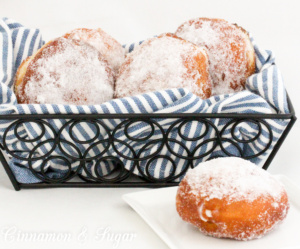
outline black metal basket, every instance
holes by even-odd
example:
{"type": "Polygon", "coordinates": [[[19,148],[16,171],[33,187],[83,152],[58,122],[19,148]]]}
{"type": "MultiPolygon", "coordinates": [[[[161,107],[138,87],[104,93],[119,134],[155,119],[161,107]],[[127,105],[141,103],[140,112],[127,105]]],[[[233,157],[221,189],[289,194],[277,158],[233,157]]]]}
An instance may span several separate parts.
{"type": "MultiPolygon", "coordinates": [[[[225,127],[233,127],[242,122],[252,122],[267,127],[271,141],[273,137],[273,133],[271,128],[265,120],[271,119],[284,120],[289,120],[288,125],[277,141],[262,168],[267,169],[297,119],[289,97],[288,99],[290,114],[182,114],[108,114],[40,114],[34,115],[30,114],[18,115],[1,115],[0,120],[8,120],[13,121],[13,125],[18,126],[25,122],[33,122],[49,126],[47,120],[54,119],[67,119],[69,125],[74,125],[79,122],[87,122],[94,123],[106,119],[122,119],[121,125],[129,126],[132,122],[142,121],[147,123],[151,126],[158,126],[162,132],[162,137],[161,141],[162,145],[166,145],[169,151],[174,155],[187,161],[187,167],[178,174],[174,175],[176,165],[173,159],[166,155],[162,154],[160,150],[147,157],[149,163],[159,158],[165,158],[171,161],[172,165],[172,172],[166,178],[160,179],[153,177],[149,171],[149,167],[144,170],[140,169],[140,161],[146,159],[139,157],[138,153],[134,153],[133,158],[127,158],[114,147],[114,135],[119,125],[113,130],[109,132],[109,138],[105,141],[85,141],[85,143],[90,142],[91,146],[104,142],[106,143],[105,148],[112,147],[117,153],[118,157],[112,158],[118,162],[118,170],[111,172],[104,176],[99,174],[86,178],[77,173],[81,170],[87,171],[85,164],[92,159],[83,157],[75,159],[79,161],[79,167],[75,172],[70,169],[62,178],[54,179],[47,177],[43,169],[38,173],[31,167],[33,159],[28,159],[29,168],[34,175],[41,180],[41,183],[24,184],[17,181],[8,163],[11,157],[15,157],[14,151],[10,151],[7,146],[5,140],[9,127],[7,127],[0,145],[2,151],[0,151],[0,159],[15,189],[28,188],[70,187],[161,187],[178,185],[178,179],[183,176],[190,167],[194,167],[193,161],[200,158],[192,151],[187,151],[188,155],[184,157],[172,151],[168,145],[171,140],[167,135],[168,131],[176,124],[183,125],[189,121],[198,120],[207,126],[211,126],[216,132],[216,136],[207,140],[201,141],[202,144],[213,141],[215,145],[214,148],[219,146],[226,156],[233,156],[223,148],[222,143],[224,139],[222,136],[225,127]],[[167,131],[161,128],[155,120],[163,118],[169,119],[175,121],[170,123],[167,131]],[[216,118],[226,120],[226,125],[222,130],[218,130],[210,120],[216,118]],[[126,170],[120,158],[134,161],[134,166],[131,170],[126,170]],[[137,169],[141,176],[137,176],[133,174],[133,168],[137,169]]],[[[258,153],[251,156],[244,156],[241,151],[240,157],[247,159],[257,157],[269,149],[271,142],[270,142],[258,153]]],[[[69,163],[70,157],[68,154],[62,150],[61,156],[54,156],[69,163]]],[[[231,135],[230,142],[236,144],[241,141],[234,135],[234,128],[231,128],[231,135]]],[[[97,161],[113,159],[101,152],[101,156],[97,157],[97,161]]],[[[53,139],[54,147],[59,145],[59,140],[58,135],[53,139]]],[[[48,154],[38,159],[43,159],[45,163],[52,156],[48,154]]],[[[150,138],[154,134],[151,132],[148,136],[142,139],[144,141],[150,138]]],[[[251,141],[255,140],[260,134],[261,130],[259,130],[257,135],[251,141]]],[[[202,135],[196,139],[203,139],[202,135]]],[[[179,134],[184,139],[188,139],[183,136],[179,134]]],[[[207,154],[200,156],[202,157],[207,156],[207,154]]],[[[209,153],[213,153],[212,149],[209,153]]]]}

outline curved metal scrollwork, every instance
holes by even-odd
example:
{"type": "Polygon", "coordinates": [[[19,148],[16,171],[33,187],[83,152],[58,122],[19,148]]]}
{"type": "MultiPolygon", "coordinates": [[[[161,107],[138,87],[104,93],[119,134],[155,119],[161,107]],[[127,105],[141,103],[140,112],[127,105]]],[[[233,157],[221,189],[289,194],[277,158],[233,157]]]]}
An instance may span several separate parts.
{"type": "Polygon", "coordinates": [[[261,156],[271,147],[273,139],[272,129],[266,120],[253,118],[237,119],[179,118],[172,118],[164,119],[144,118],[113,119],[95,119],[91,118],[62,120],[58,119],[47,120],[39,119],[20,119],[11,123],[4,132],[2,144],[6,152],[21,165],[31,171],[36,178],[43,182],[50,183],[65,183],[78,176],[84,181],[94,183],[117,183],[124,182],[135,176],[140,181],[161,183],[178,182],[189,168],[195,167],[198,162],[214,157],[223,156],[236,156],[251,159],[261,156]]]}

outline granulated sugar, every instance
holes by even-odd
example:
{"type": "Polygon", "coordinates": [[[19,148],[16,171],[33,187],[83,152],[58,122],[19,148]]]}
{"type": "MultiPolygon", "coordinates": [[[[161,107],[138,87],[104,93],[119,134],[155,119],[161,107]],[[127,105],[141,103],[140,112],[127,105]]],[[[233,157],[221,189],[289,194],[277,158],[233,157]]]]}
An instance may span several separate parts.
{"type": "Polygon", "coordinates": [[[55,41],[55,46],[50,45],[45,47],[41,52],[40,58],[31,63],[28,68],[34,73],[25,78],[26,82],[24,92],[29,103],[52,104],[75,104],[79,105],[88,104],[99,104],[112,99],[113,93],[113,77],[107,65],[107,63],[101,56],[97,50],[91,46],[84,43],[74,44],[71,41],[64,38],[60,38],[55,41]]]}
{"type": "MultiPolygon", "coordinates": [[[[143,93],[162,90],[164,89],[179,88],[185,87],[201,97],[204,97],[204,91],[210,86],[210,82],[208,82],[204,85],[198,86],[197,82],[202,79],[203,75],[196,61],[197,56],[204,58],[205,63],[207,63],[206,52],[201,48],[199,48],[188,42],[165,35],[161,37],[151,39],[145,42],[139,47],[127,56],[126,60],[120,70],[120,73],[116,82],[116,96],[119,97],[131,96],[143,93]]],[[[204,73],[208,75],[208,65],[204,64],[204,73]]]]}
{"type": "Polygon", "coordinates": [[[228,158],[220,158],[211,160],[201,164],[197,167],[188,171],[186,175],[187,181],[191,188],[191,192],[195,195],[199,195],[206,200],[210,200],[214,198],[221,199],[226,198],[230,201],[246,200],[250,202],[262,196],[270,196],[279,201],[280,198],[284,189],[281,183],[277,181],[274,177],[264,170],[258,167],[252,163],[243,159],[234,157],[228,158]]]}
{"type": "Polygon", "coordinates": [[[68,38],[82,40],[95,47],[105,58],[108,62],[111,67],[117,75],[119,69],[121,65],[125,59],[125,51],[121,44],[109,35],[99,28],[100,29],[76,29],[72,31],[65,36],[68,38]]]}
{"type": "Polygon", "coordinates": [[[215,95],[235,92],[243,90],[246,79],[247,68],[249,62],[247,61],[254,59],[253,53],[253,48],[248,37],[248,35],[235,25],[231,24],[224,20],[219,19],[215,21],[205,18],[188,21],[181,26],[176,30],[176,35],[193,43],[199,46],[207,47],[210,65],[210,72],[213,82],[213,90],[212,94],[215,95]],[[250,55],[250,59],[246,56],[250,55]]]}

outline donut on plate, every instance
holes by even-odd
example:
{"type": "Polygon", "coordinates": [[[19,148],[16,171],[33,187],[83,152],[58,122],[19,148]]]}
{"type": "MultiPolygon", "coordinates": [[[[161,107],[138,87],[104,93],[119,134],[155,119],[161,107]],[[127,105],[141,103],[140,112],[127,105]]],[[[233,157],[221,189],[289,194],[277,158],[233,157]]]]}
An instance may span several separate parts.
{"type": "Polygon", "coordinates": [[[222,19],[198,18],[183,23],[177,30],[175,34],[180,37],[189,41],[197,45],[206,47],[208,52],[210,65],[209,69],[213,83],[212,95],[225,94],[240,91],[244,89],[246,80],[249,76],[255,72],[255,53],[247,32],[243,29],[222,19]]]}
{"type": "Polygon", "coordinates": [[[71,39],[75,39],[84,41],[93,46],[102,54],[107,61],[110,66],[113,70],[115,74],[117,74],[121,65],[124,61],[125,57],[125,51],[121,44],[116,40],[101,29],[100,28],[96,29],[78,28],[64,35],[65,38],[71,39]]]}
{"type": "Polygon", "coordinates": [[[181,39],[172,34],[164,34],[157,37],[147,40],[132,52],[128,54],[124,63],[121,67],[116,82],[115,93],[115,97],[120,98],[159,90],[184,87],[187,88],[197,95],[204,99],[210,97],[211,93],[211,83],[208,68],[208,58],[205,50],[196,46],[189,42],[181,39]]]}
{"type": "Polygon", "coordinates": [[[74,40],[63,38],[58,38],[47,43],[33,55],[25,60],[20,66],[15,77],[15,81],[14,88],[17,98],[19,104],[65,104],[86,105],[99,104],[113,99],[113,90],[114,80],[112,71],[107,62],[97,49],[86,43],[78,40],[74,40]]]}
{"type": "Polygon", "coordinates": [[[261,237],[270,231],[286,217],[289,207],[288,197],[283,185],[270,174],[252,163],[243,159],[230,157],[214,159],[200,164],[196,168],[189,170],[179,186],[176,198],[176,205],[177,211],[183,220],[190,223],[199,228],[202,233],[212,236],[222,238],[229,238],[239,240],[249,240],[261,237]]]}

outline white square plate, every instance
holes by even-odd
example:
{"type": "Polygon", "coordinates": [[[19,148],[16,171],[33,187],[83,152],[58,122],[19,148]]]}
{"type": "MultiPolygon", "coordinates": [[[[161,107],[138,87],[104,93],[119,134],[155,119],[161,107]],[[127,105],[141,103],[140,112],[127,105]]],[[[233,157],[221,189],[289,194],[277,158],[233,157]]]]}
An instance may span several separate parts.
{"type": "Polygon", "coordinates": [[[127,194],[122,197],[146,222],[169,247],[173,249],[192,249],[196,248],[211,249],[254,249],[291,249],[300,248],[300,188],[292,182],[287,177],[277,174],[276,178],[284,184],[288,193],[291,206],[287,217],[283,223],[264,237],[246,242],[227,239],[219,239],[203,235],[193,226],[181,220],[176,210],[175,203],[175,199],[177,187],[170,187],[127,194]]]}

